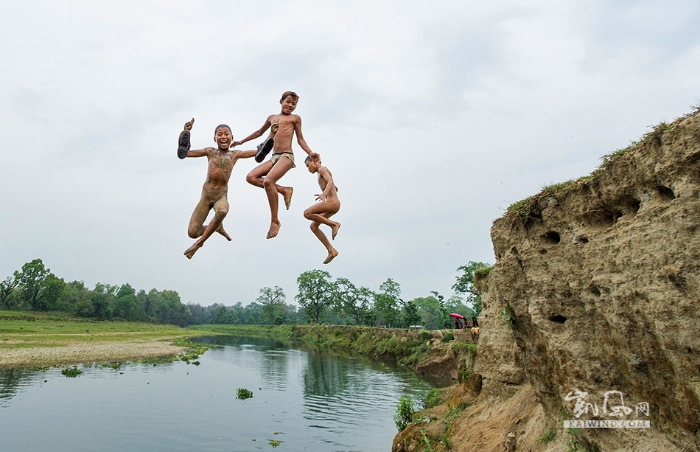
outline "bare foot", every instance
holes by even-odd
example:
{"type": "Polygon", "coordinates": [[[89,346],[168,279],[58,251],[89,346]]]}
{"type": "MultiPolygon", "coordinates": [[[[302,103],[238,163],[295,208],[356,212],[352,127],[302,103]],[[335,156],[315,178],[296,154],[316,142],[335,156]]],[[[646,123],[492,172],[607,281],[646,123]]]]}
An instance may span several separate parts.
{"type": "Polygon", "coordinates": [[[330,251],[326,259],[323,263],[323,264],[327,264],[329,263],[339,254],[337,250],[333,249],[334,250],[330,251]]]}
{"type": "Polygon", "coordinates": [[[188,259],[191,259],[195,253],[202,245],[199,244],[195,242],[192,246],[185,251],[184,254],[188,259]]]}
{"type": "Polygon", "coordinates": [[[283,196],[286,209],[286,211],[290,209],[293,192],[293,188],[292,187],[288,187],[283,196]]]}
{"type": "Polygon", "coordinates": [[[277,236],[279,232],[281,225],[279,222],[272,222],[270,226],[270,228],[267,235],[267,239],[273,238],[277,236]]]}
{"type": "Polygon", "coordinates": [[[223,224],[222,222],[218,228],[217,228],[216,232],[220,233],[223,236],[229,241],[231,241],[232,240],[230,236],[225,230],[223,226],[223,224]]]}
{"type": "Polygon", "coordinates": [[[334,240],[341,226],[341,224],[340,223],[336,223],[335,226],[332,226],[332,239],[334,240]]]}

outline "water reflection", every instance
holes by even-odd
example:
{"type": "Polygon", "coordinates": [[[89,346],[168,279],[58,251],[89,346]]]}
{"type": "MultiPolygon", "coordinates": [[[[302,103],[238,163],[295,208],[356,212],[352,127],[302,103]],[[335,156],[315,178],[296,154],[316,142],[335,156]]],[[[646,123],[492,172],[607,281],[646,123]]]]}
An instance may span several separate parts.
{"type": "Polygon", "coordinates": [[[206,343],[222,345],[201,355],[199,367],[181,362],[163,364],[127,364],[116,369],[98,364],[86,368],[79,378],[64,378],[57,367],[46,370],[0,369],[0,436],[3,450],[44,451],[100,450],[105,451],[137,450],[164,451],[237,451],[270,450],[270,441],[278,440],[285,451],[388,451],[396,431],[392,420],[399,396],[409,395],[417,399],[431,387],[411,372],[357,356],[301,350],[273,340],[220,337],[201,339],[206,343]],[[236,388],[246,388],[254,393],[253,398],[243,401],[236,399],[236,388]]]}
{"type": "Polygon", "coordinates": [[[16,395],[22,388],[27,386],[31,383],[33,374],[37,374],[37,371],[22,369],[9,368],[7,369],[0,368],[0,408],[5,408],[9,406],[9,400],[16,395]]]}

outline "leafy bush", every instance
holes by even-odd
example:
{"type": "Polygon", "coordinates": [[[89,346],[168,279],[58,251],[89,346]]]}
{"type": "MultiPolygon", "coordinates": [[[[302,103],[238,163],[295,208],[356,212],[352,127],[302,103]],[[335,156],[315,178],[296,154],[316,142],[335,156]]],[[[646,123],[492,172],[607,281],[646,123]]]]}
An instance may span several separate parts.
{"type": "Polygon", "coordinates": [[[414,409],[413,402],[411,398],[407,396],[401,396],[394,417],[395,424],[398,430],[402,431],[413,421],[414,409]]]}
{"type": "Polygon", "coordinates": [[[448,342],[454,340],[454,333],[452,332],[448,332],[444,334],[441,340],[443,341],[441,342],[448,342]]]}

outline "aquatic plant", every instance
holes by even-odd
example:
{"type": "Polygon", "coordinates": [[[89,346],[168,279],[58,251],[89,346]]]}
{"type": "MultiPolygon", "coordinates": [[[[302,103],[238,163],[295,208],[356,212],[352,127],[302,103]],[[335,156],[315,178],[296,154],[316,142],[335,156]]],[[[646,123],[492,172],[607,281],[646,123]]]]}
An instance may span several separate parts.
{"type": "Polygon", "coordinates": [[[65,368],[61,370],[62,375],[67,376],[65,377],[73,378],[77,377],[83,373],[83,369],[78,369],[76,365],[72,367],[65,368]]]}
{"type": "Polygon", "coordinates": [[[237,399],[242,400],[248,399],[253,397],[253,392],[247,389],[243,388],[237,388],[237,399]]]}

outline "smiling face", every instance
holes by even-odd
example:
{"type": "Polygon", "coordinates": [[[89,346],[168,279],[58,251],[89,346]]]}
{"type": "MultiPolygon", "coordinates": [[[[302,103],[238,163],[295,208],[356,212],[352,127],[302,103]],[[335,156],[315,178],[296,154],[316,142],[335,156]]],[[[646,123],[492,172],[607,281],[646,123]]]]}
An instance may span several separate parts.
{"type": "Polygon", "coordinates": [[[214,139],[217,144],[218,148],[224,150],[228,150],[230,145],[233,140],[233,137],[230,129],[226,126],[219,126],[215,131],[214,139]]]}
{"type": "Polygon", "coordinates": [[[287,95],[284,99],[279,102],[282,106],[281,113],[285,115],[289,115],[296,109],[298,98],[291,95],[287,95]]]}

